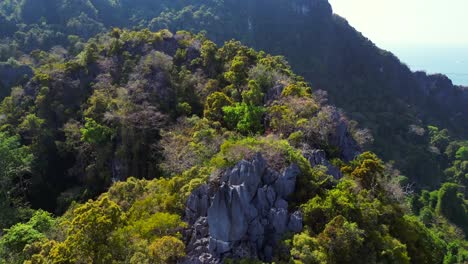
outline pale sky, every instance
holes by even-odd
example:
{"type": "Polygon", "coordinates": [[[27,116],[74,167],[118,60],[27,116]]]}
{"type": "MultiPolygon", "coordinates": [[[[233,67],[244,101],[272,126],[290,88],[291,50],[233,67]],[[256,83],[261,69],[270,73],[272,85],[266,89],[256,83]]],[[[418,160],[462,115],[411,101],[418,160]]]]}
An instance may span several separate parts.
{"type": "Polygon", "coordinates": [[[468,0],[329,0],[333,7],[334,12],[347,19],[349,23],[382,48],[389,48],[397,46],[419,46],[423,45],[436,46],[468,46],[468,0]]]}

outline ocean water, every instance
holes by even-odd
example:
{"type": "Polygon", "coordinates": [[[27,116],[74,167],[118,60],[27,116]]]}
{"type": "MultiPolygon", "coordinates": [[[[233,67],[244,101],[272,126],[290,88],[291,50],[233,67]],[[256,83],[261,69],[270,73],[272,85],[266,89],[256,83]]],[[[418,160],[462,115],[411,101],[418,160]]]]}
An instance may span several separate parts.
{"type": "Polygon", "coordinates": [[[404,63],[409,66],[412,71],[425,71],[428,73],[441,73],[446,75],[451,79],[454,84],[468,86],[468,47],[440,47],[442,46],[434,47],[430,47],[420,45],[422,46],[399,46],[387,47],[386,49],[393,53],[404,63]]]}

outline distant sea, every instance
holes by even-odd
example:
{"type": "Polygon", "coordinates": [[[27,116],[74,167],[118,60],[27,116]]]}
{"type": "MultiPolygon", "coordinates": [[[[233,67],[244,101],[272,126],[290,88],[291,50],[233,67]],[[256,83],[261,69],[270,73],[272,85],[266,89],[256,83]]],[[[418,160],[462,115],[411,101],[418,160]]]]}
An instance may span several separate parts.
{"type": "Polygon", "coordinates": [[[425,71],[428,73],[441,73],[446,75],[451,79],[454,84],[468,86],[468,47],[434,47],[414,46],[408,47],[394,46],[385,48],[394,54],[404,63],[409,66],[412,71],[425,71]]]}

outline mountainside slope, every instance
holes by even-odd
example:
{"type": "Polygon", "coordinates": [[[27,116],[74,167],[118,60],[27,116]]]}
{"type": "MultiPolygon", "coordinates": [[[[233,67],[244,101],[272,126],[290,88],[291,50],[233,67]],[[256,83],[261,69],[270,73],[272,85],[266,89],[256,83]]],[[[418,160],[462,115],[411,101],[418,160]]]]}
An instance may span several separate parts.
{"type": "Polygon", "coordinates": [[[115,30],[89,40],[79,55],[47,53],[35,64],[34,75],[24,86],[15,88],[0,106],[0,152],[8,158],[0,160],[10,170],[1,170],[1,192],[7,200],[1,204],[0,225],[7,228],[0,236],[0,263],[227,263],[231,262],[322,263],[439,263],[454,263],[467,260],[463,221],[466,217],[466,204],[457,184],[447,184],[439,191],[413,198],[414,202],[408,206],[399,173],[372,153],[362,152],[356,141],[361,134],[351,130],[345,116],[319,96],[298,76],[293,73],[284,58],[258,52],[233,40],[220,47],[203,36],[182,32],[174,34],[166,30],[158,32],[115,30]],[[55,209],[60,218],[40,210],[33,212],[25,205],[26,200],[36,207],[55,209]],[[409,211],[416,208],[432,213],[418,218],[409,211]]]}
{"type": "Polygon", "coordinates": [[[4,59],[22,50],[28,52],[39,47],[46,48],[59,44],[80,49],[83,44],[75,37],[66,37],[70,35],[77,35],[86,39],[96,33],[113,26],[134,27],[147,27],[153,30],[168,28],[174,31],[181,29],[197,32],[206,31],[208,36],[219,44],[232,38],[237,39],[250,46],[272,53],[286,56],[295,71],[304,76],[315,88],[327,91],[331,102],[342,109],[362,127],[370,128],[376,142],[370,147],[386,160],[394,160],[402,171],[421,186],[435,187],[440,184],[444,170],[447,166],[447,157],[432,152],[428,124],[442,129],[447,128],[455,139],[463,139],[468,133],[468,93],[466,88],[454,86],[446,77],[438,75],[427,76],[423,73],[413,73],[393,55],[378,48],[354,29],[342,18],[333,14],[330,4],[325,0],[297,0],[291,1],[275,0],[235,1],[231,0],[221,1],[208,0],[198,1],[114,1],[98,0],[68,2],[43,0],[37,1],[20,1],[13,0],[2,3],[2,19],[9,22],[2,32],[7,44],[17,43],[4,48],[4,59]]]}

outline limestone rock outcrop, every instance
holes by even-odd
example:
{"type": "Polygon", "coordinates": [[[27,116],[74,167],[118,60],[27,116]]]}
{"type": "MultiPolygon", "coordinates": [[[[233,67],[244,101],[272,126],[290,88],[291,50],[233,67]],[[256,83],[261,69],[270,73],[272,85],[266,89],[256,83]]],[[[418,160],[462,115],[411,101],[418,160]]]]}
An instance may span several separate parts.
{"type": "Polygon", "coordinates": [[[300,173],[299,167],[293,163],[281,173],[271,169],[261,155],[257,153],[252,161],[242,160],[233,167],[227,170],[221,175],[219,186],[214,188],[204,184],[192,192],[188,199],[186,209],[186,219],[192,227],[185,234],[188,254],[185,263],[219,263],[224,257],[237,258],[245,258],[254,257],[266,261],[271,261],[276,243],[287,232],[300,232],[302,228],[302,215],[300,211],[288,212],[288,198],[295,191],[296,180],[300,173]]]}
{"type": "Polygon", "coordinates": [[[303,151],[304,158],[308,159],[308,160],[311,166],[314,167],[320,165],[325,166],[327,169],[327,173],[332,176],[336,179],[341,179],[343,176],[339,168],[336,167],[331,164],[326,157],[326,154],[324,150],[314,149],[312,150],[303,151]]]}

